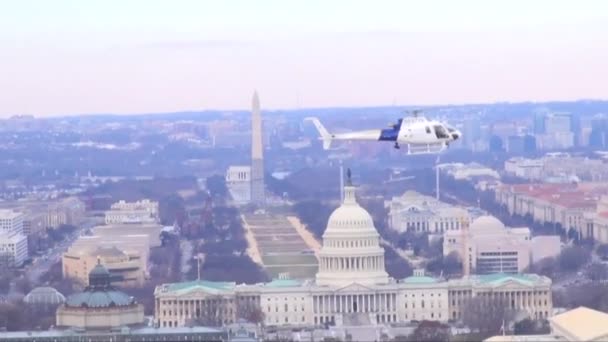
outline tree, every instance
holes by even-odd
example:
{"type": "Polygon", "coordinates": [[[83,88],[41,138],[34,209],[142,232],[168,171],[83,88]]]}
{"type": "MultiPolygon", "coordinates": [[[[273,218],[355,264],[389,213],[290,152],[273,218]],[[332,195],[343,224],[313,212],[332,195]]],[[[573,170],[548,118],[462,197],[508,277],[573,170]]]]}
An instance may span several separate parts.
{"type": "Polygon", "coordinates": [[[587,262],[589,261],[591,254],[589,250],[585,248],[578,246],[571,246],[562,250],[561,254],[559,256],[559,266],[562,271],[569,271],[571,272],[576,271],[587,262]]]}
{"type": "Polygon", "coordinates": [[[509,306],[505,299],[493,298],[489,298],[478,296],[469,299],[465,304],[463,310],[463,322],[473,331],[482,333],[483,335],[490,336],[495,335],[499,333],[503,324],[507,325],[513,317],[513,312],[508,308],[509,306]]]}
{"type": "Polygon", "coordinates": [[[608,267],[606,264],[595,262],[590,265],[586,272],[588,278],[589,278],[593,281],[603,281],[608,279],[608,267]]]}
{"type": "Polygon", "coordinates": [[[317,200],[309,200],[307,201],[297,202],[292,209],[303,224],[307,225],[307,229],[311,231],[316,238],[321,238],[326,228],[329,217],[333,210],[331,207],[317,200]]]}
{"type": "Polygon", "coordinates": [[[426,265],[426,270],[432,273],[441,273],[441,272],[445,275],[456,275],[462,273],[462,264],[459,257],[458,252],[454,251],[446,256],[440,256],[433,259],[426,265]]]}
{"type": "Polygon", "coordinates": [[[414,331],[408,338],[409,341],[424,342],[436,342],[449,341],[450,333],[450,327],[437,321],[430,321],[424,320],[418,325],[414,331]]]}
{"type": "Polygon", "coordinates": [[[224,177],[220,175],[214,175],[206,178],[206,188],[210,193],[212,197],[220,199],[225,199],[228,195],[228,191],[224,177]]]}
{"type": "Polygon", "coordinates": [[[608,244],[600,244],[597,248],[596,252],[602,260],[608,260],[608,244]]]}
{"type": "Polygon", "coordinates": [[[236,318],[239,319],[243,319],[250,323],[261,324],[265,321],[265,314],[261,308],[259,303],[255,303],[249,302],[242,298],[237,297],[236,318]]]}
{"type": "Polygon", "coordinates": [[[381,244],[385,251],[385,264],[386,272],[392,277],[396,279],[400,279],[408,277],[412,275],[413,271],[412,267],[407,260],[403,259],[393,248],[385,244],[381,244]]]}
{"type": "Polygon", "coordinates": [[[453,251],[443,258],[443,270],[444,274],[449,275],[461,274],[463,265],[457,252],[453,251]]]}
{"type": "Polygon", "coordinates": [[[540,260],[536,263],[532,265],[531,270],[535,273],[546,276],[550,278],[554,278],[556,273],[558,272],[558,264],[556,258],[552,257],[547,257],[540,260]]]}
{"type": "Polygon", "coordinates": [[[551,331],[547,321],[535,321],[529,318],[525,319],[520,321],[514,324],[514,335],[530,335],[547,334],[551,331]]]}
{"type": "Polygon", "coordinates": [[[6,294],[8,293],[10,289],[11,279],[8,275],[2,274],[4,275],[0,275],[0,294],[6,294]]]}
{"type": "Polygon", "coordinates": [[[4,302],[6,303],[0,303],[0,326],[5,328],[9,331],[13,331],[24,330],[27,320],[25,316],[25,311],[21,306],[16,303],[4,302]]]}
{"type": "Polygon", "coordinates": [[[171,225],[177,222],[180,228],[185,218],[185,207],[184,200],[177,194],[175,193],[164,197],[160,199],[159,204],[159,214],[162,224],[167,225],[171,225]]]}
{"type": "Polygon", "coordinates": [[[554,303],[555,306],[562,306],[571,308],[583,306],[600,311],[608,311],[608,286],[602,283],[593,282],[595,283],[589,283],[571,286],[560,292],[556,292],[554,295],[555,302],[554,303]]]}
{"type": "Polygon", "coordinates": [[[24,294],[28,294],[32,289],[32,287],[31,283],[27,277],[22,277],[15,282],[15,286],[17,290],[24,294]]]}
{"type": "Polygon", "coordinates": [[[229,312],[229,301],[221,295],[213,295],[203,301],[203,306],[197,310],[195,318],[191,319],[186,324],[190,326],[221,326],[226,323],[226,313],[229,312]]]}

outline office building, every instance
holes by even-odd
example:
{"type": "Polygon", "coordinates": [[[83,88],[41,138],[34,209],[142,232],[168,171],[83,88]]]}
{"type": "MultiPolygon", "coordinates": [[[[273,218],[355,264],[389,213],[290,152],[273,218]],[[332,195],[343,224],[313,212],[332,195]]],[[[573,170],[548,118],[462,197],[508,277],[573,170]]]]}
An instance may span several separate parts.
{"type": "Polygon", "coordinates": [[[9,267],[20,267],[27,259],[29,254],[27,237],[23,233],[23,223],[24,217],[23,213],[6,209],[0,209],[0,266],[9,267]]]}

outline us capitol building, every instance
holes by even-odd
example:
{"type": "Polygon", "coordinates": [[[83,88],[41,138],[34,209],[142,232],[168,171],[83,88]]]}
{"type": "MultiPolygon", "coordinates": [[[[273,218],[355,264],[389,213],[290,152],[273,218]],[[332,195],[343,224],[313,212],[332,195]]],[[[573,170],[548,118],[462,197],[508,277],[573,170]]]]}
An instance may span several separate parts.
{"type": "Polygon", "coordinates": [[[425,276],[423,270],[415,270],[413,276],[403,279],[392,279],[385,270],[384,250],[380,245],[380,237],[368,212],[356,202],[356,189],[349,181],[344,189],[344,199],[342,205],[331,214],[323,239],[323,245],[319,253],[319,270],[315,279],[300,281],[292,279],[276,279],[270,282],[252,285],[200,280],[195,281],[160,285],[155,290],[155,324],[160,327],[178,327],[187,325],[190,321],[210,315],[219,316],[219,321],[224,324],[235,323],[244,307],[255,307],[262,311],[266,326],[306,326],[327,324],[344,325],[361,325],[402,323],[418,320],[452,321],[462,319],[462,310],[470,297],[499,298],[511,308],[534,318],[550,317],[552,311],[551,282],[549,278],[533,274],[488,274],[447,280],[425,276]]]}

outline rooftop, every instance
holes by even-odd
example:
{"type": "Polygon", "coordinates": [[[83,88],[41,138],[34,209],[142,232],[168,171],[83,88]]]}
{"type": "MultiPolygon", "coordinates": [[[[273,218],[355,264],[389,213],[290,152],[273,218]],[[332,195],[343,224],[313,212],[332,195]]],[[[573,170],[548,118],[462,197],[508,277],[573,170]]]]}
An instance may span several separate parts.
{"type": "Polygon", "coordinates": [[[568,208],[594,208],[601,195],[608,193],[608,185],[604,183],[580,183],[576,184],[529,184],[503,185],[501,189],[519,194],[538,199],[568,208]]]}
{"type": "Polygon", "coordinates": [[[196,281],[183,282],[168,284],[163,285],[162,290],[164,292],[174,292],[183,293],[191,291],[195,289],[200,288],[208,292],[215,293],[219,293],[233,289],[237,284],[233,282],[218,282],[203,280],[194,280],[196,281]]]}
{"type": "Polygon", "coordinates": [[[550,319],[551,324],[557,326],[570,336],[563,336],[566,337],[573,338],[580,341],[586,341],[597,340],[608,336],[608,314],[584,307],[579,307],[577,308],[555,316],[550,319]]]}
{"type": "MultiPolygon", "coordinates": [[[[109,336],[125,335],[132,338],[136,336],[161,335],[183,335],[190,336],[200,334],[220,334],[225,335],[224,331],[219,329],[208,327],[196,326],[198,327],[155,328],[147,327],[130,329],[125,327],[119,331],[90,331],[80,332],[70,329],[63,330],[57,329],[45,331],[28,331],[0,332],[0,340],[4,341],[15,340],[23,341],[24,340],[46,340],[55,341],[59,338],[68,338],[71,336],[84,336],[88,337],[95,336],[107,336],[103,340],[110,340],[109,336]]],[[[94,340],[102,340],[97,338],[91,338],[94,340]]],[[[133,339],[138,341],[143,339],[133,339]]],[[[152,337],[146,337],[147,340],[152,337]]]]}
{"type": "Polygon", "coordinates": [[[270,282],[265,284],[265,286],[270,287],[280,288],[281,287],[297,287],[302,285],[302,282],[292,279],[274,279],[270,282]]]}
{"type": "Polygon", "coordinates": [[[24,215],[20,212],[11,210],[12,209],[0,209],[0,219],[14,219],[22,215],[24,215]]]}
{"type": "Polygon", "coordinates": [[[450,282],[457,283],[472,283],[480,285],[485,285],[493,287],[501,286],[506,283],[513,281],[528,286],[550,283],[552,280],[546,277],[534,274],[516,274],[494,273],[496,274],[478,275],[472,275],[457,279],[450,280],[450,282]]]}
{"type": "Polygon", "coordinates": [[[427,276],[411,276],[401,280],[402,283],[411,284],[426,284],[437,283],[438,281],[437,279],[427,276]]]}
{"type": "Polygon", "coordinates": [[[566,342],[567,340],[559,336],[548,334],[543,335],[512,335],[502,336],[500,335],[491,337],[483,341],[485,342],[566,342]]]}
{"type": "Polygon", "coordinates": [[[73,294],[68,297],[65,302],[65,306],[69,307],[92,308],[105,308],[135,305],[135,299],[120,291],[115,290],[110,284],[110,273],[98,260],[98,264],[93,268],[89,274],[89,286],[82,292],[73,294]]]}
{"type": "Polygon", "coordinates": [[[29,304],[60,304],[66,301],[64,296],[54,288],[50,287],[37,287],[31,291],[24,297],[23,301],[29,304]]]}

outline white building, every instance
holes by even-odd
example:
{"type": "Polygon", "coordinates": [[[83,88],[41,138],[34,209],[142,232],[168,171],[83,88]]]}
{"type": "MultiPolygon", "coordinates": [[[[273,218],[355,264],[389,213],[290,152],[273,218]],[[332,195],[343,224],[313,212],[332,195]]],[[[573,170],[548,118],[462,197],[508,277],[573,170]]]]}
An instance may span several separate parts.
{"type": "Polygon", "coordinates": [[[473,221],[468,229],[457,231],[448,231],[444,234],[443,251],[444,255],[456,252],[460,257],[464,255],[465,265],[465,273],[489,274],[496,273],[520,273],[532,263],[546,257],[554,257],[560,253],[560,241],[559,236],[541,236],[532,238],[529,228],[506,228],[502,222],[492,216],[482,216],[473,221]]]}
{"type": "Polygon", "coordinates": [[[230,166],[226,173],[226,185],[235,204],[242,205],[250,203],[251,199],[251,166],[230,166]]]}
{"type": "Polygon", "coordinates": [[[10,210],[0,210],[0,264],[12,267],[20,267],[28,257],[28,249],[27,238],[23,232],[23,226],[24,214],[22,213],[10,210]]]}
{"type": "Polygon", "coordinates": [[[0,233],[23,233],[23,226],[24,214],[20,212],[7,209],[0,209],[0,233]]]}
{"type": "Polygon", "coordinates": [[[155,223],[159,221],[159,203],[148,199],[143,200],[134,202],[127,202],[123,200],[116,203],[112,204],[111,209],[105,213],[105,224],[126,223],[155,223]]]}
{"type": "Polygon", "coordinates": [[[497,171],[485,166],[478,163],[471,163],[467,164],[459,163],[444,164],[442,170],[455,179],[460,180],[469,179],[477,177],[500,179],[500,176],[497,171]]]}
{"type": "Polygon", "coordinates": [[[520,157],[514,157],[516,158],[511,158],[506,161],[504,167],[506,173],[522,178],[532,180],[538,180],[542,179],[544,164],[543,160],[539,159],[528,159],[520,157]]]}
{"type": "Polygon", "coordinates": [[[504,162],[504,167],[506,173],[530,180],[548,182],[553,182],[560,181],[564,183],[571,183],[573,180],[592,181],[596,182],[608,180],[608,170],[606,162],[600,159],[592,159],[585,157],[573,157],[566,153],[552,153],[538,159],[512,158],[504,162]]]}
{"type": "Polygon", "coordinates": [[[536,335],[499,335],[483,340],[486,342],[557,342],[578,341],[599,342],[608,340],[608,314],[584,307],[579,307],[551,317],[549,320],[551,330],[550,334],[536,335]]]}
{"type": "Polygon", "coordinates": [[[389,208],[389,227],[399,232],[412,231],[416,232],[443,233],[449,230],[459,230],[463,224],[468,224],[470,220],[470,213],[465,209],[461,208],[439,201],[432,197],[423,195],[414,191],[407,191],[401,196],[395,197],[384,205],[389,208]]]}
{"type": "Polygon", "coordinates": [[[433,320],[445,322],[451,319],[459,320],[468,299],[479,294],[489,297],[513,298],[513,308],[521,311],[532,317],[548,317],[552,309],[550,290],[551,279],[535,275],[522,275],[510,276],[503,274],[465,278],[446,281],[425,276],[423,271],[416,271],[413,276],[400,280],[389,277],[384,268],[384,251],[380,246],[379,236],[367,211],[358,205],[355,196],[355,188],[349,185],[344,188],[344,202],[330,217],[323,239],[323,245],[319,253],[319,271],[316,278],[301,282],[289,279],[278,279],[268,283],[250,285],[221,282],[197,281],[160,285],[155,290],[155,323],[161,327],[180,327],[197,318],[220,315],[219,320],[224,324],[234,322],[244,308],[254,306],[263,312],[266,326],[307,326],[324,324],[337,325],[361,325],[408,322],[414,320],[433,320]]]}

